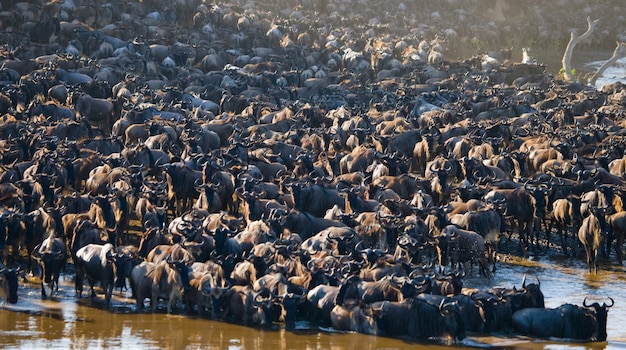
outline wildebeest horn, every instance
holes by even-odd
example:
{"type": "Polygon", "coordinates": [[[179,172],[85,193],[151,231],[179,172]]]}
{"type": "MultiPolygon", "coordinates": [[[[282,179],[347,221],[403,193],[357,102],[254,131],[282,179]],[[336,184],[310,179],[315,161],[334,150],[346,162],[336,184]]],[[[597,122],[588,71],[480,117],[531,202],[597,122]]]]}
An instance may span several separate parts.
{"type": "Polygon", "coordinates": [[[360,252],[365,251],[361,249],[361,248],[363,241],[359,241],[355,246],[354,249],[355,251],[360,252]]]}
{"type": "Polygon", "coordinates": [[[444,302],[445,302],[445,298],[442,298],[441,302],[440,303],[438,308],[440,312],[443,312],[444,302]]]}
{"type": "Polygon", "coordinates": [[[587,307],[591,307],[591,305],[587,305],[586,301],[587,299],[587,297],[585,297],[583,301],[583,306],[587,307]]]}
{"type": "Polygon", "coordinates": [[[332,232],[334,231],[330,231],[327,236],[328,239],[335,240],[339,238],[332,232]]]}
{"type": "Polygon", "coordinates": [[[33,253],[31,254],[33,258],[39,258],[41,257],[40,250],[41,244],[39,244],[33,248],[33,253]]]}
{"type": "Polygon", "coordinates": [[[254,300],[255,304],[261,304],[269,299],[269,297],[264,297],[260,294],[262,293],[260,292],[255,295],[254,300]]]}
{"type": "Polygon", "coordinates": [[[526,274],[523,275],[522,284],[522,288],[525,288],[526,276],[526,274]]]}
{"type": "Polygon", "coordinates": [[[436,172],[439,170],[438,166],[435,170],[435,167],[436,163],[434,162],[430,164],[429,169],[432,172],[436,172]]]}
{"type": "Polygon", "coordinates": [[[313,269],[316,268],[315,262],[318,260],[315,257],[307,262],[306,266],[309,271],[314,272],[313,269]]]}
{"type": "Polygon", "coordinates": [[[612,304],[608,305],[605,303],[603,303],[603,307],[608,308],[612,307],[614,305],[614,301],[613,298],[609,297],[607,298],[612,302],[610,303],[612,304]]]}
{"type": "Polygon", "coordinates": [[[341,240],[345,240],[347,241],[352,240],[355,236],[354,232],[351,232],[349,233],[344,236],[343,236],[341,240]]]}

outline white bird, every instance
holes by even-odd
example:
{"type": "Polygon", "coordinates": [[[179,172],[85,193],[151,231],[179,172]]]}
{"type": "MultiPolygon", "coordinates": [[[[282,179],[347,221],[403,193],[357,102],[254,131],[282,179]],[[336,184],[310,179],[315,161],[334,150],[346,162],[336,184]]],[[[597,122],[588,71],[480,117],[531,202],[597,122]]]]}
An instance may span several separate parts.
{"type": "Polygon", "coordinates": [[[524,64],[537,65],[537,61],[534,57],[530,56],[528,52],[529,50],[528,48],[524,47],[522,48],[523,54],[523,55],[521,63],[524,64]]]}

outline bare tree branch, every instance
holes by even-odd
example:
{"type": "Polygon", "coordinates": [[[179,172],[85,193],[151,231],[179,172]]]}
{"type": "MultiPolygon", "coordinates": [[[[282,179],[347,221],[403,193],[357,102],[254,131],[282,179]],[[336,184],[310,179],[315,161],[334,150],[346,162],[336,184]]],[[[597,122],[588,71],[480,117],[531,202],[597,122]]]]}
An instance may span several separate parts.
{"type": "Polygon", "coordinates": [[[573,80],[572,79],[571,72],[572,71],[571,64],[571,59],[573,52],[575,46],[580,42],[587,39],[591,35],[599,21],[599,19],[593,20],[593,22],[589,16],[587,17],[588,27],[586,32],[581,35],[576,37],[573,30],[571,33],[570,40],[567,46],[562,60],[562,64],[564,71],[564,78],[569,81],[573,80]]]}
{"type": "Polygon", "coordinates": [[[617,42],[617,45],[613,53],[612,57],[603,64],[589,80],[589,85],[594,86],[598,78],[603,74],[606,69],[614,64],[618,60],[626,56],[626,43],[622,42],[617,42]]]}

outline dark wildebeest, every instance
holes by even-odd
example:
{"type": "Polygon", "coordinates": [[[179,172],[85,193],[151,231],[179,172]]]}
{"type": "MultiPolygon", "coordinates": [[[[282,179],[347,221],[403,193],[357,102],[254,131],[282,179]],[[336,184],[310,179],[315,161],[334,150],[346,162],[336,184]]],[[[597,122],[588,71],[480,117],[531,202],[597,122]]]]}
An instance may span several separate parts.
{"type": "Polygon", "coordinates": [[[18,269],[10,269],[8,268],[0,262],[0,298],[4,299],[9,303],[13,304],[17,303],[18,299],[17,288],[18,290],[18,269]]]}
{"type": "Polygon", "coordinates": [[[38,246],[34,248],[33,258],[41,265],[42,271],[41,293],[43,298],[47,297],[44,285],[44,283],[47,283],[50,289],[50,295],[56,290],[58,291],[58,281],[61,270],[64,268],[67,258],[67,250],[64,241],[51,235],[38,246]]]}
{"type": "Polygon", "coordinates": [[[486,251],[484,238],[474,231],[464,230],[453,225],[449,225],[443,228],[441,235],[438,238],[438,245],[437,247],[439,263],[442,268],[449,263],[454,268],[456,264],[464,264],[468,262],[477,262],[480,268],[480,272],[486,277],[490,277],[489,265],[486,251]]]}
{"type": "Polygon", "coordinates": [[[505,208],[503,214],[506,217],[517,222],[521,250],[526,249],[533,245],[533,236],[537,242],[536,233],[533,233],[533,225],[536,215],[536,200],[525,187],[511,189],[493,189],[484,196],[483,200],[489,203],[493,203],[496,207],[500,204],[504,204],[505,208]]]}
{"type": "Polygon", "coordinates": [[[272,310],[273,302],[269,290],[266,289],[260,292],[255,292],[248,286],[244,286],[234,285],[226,293],[224,297],[224,304],[223,319],[236,322],[242,322],[247,325],[258,325],[262,327],[271,327],[273,323],[272,315],[272,310]]]}
{"type": "Polygon", "coordinates": [[[413,338],[424,339],[433,337],[442,338],[451,338],[454,340],[461,340],[465,338],[465,328],[459,310],[458,302],[454,299],[445,296],[426,294],[420,294],[419,296],[409,301],[401,302],[392,302],[386,301],[373,303],[372,306],[373,313],[381,320],[384,327],[385,334],[394,335],[407,335],[413,338]]]}
{"type": "Polygon", "coordinates": [[[547,338],[551,337],[591,341],[605,341],[607,337],[606,326],[608,313],[608,309],[614,305],[614,300],[610,297],[611,305],[604,303],[600,306],[597,302],[587,306],[586,299],[582,302],[584,307],[570,304],[565,304],[553,309],[537,308],[529,308],[520,310],[513,314],[512,319],[514,329],[521,334],[543,338],[547,338]]]}

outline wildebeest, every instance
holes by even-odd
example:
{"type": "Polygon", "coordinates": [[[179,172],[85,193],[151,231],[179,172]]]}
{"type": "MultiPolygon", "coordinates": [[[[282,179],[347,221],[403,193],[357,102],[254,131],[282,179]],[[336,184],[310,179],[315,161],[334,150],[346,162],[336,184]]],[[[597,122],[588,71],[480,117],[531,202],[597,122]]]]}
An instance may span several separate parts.
{"type": "MultiPolygon", "coordinates": [[[[482,198],[487,202],[493,203],[495,205],[503,203],[505,207],[503,215],[507,217],[511,217],[517,224],[520,240],[520,249],[527,249],[533,245],[533,223],[535,219],[536,210],[535,206],[536,200],[525,187],[511,189],[493,189],[482,198]]],[[[536,233],[534,239],[537,240],[536,233]]]]}
{"type": "Polygon", "coordinates": [[[607,337],[606,327],[607,323],[608,309],[614,305],[614,300],[610,298],[611,303],[607,305],[606,303],[600,304],[596,302],[590,305],[586,304],[586,297],[583,301],[583,307],[571,304],[564,304],[554,309],[536,308],[529,308],[520,310],[513,314],[512,318],[514,330],[521,334],[543,338],[553,337],[587,341],[605,341],[607,337]]]}
{"type": "Polygon", "coordinates": [[[188,308],[192,311],[194,306],[198,307],[197,313],[201,314],[205,311],[210,311],[210,315],[214,318],[218,318],[222,308],[221,304],[224,296],[232,284],[224,277],[224,271],[220,265],[210,260],[205,263],[193,263],[192,268],[193,272],[190,272],[190,289],[185,293],[184,297],[187,303],[188,308]]]}
{"type": "Polygon", "coordinates": [[[385,334],[396,335],[407,335],[413,338],[421,339],[425,339],[433,337],[456,340],[461,340],[465,338],[465,331],[464,324],[461,319],[458,302],[451,298],[443,296],[426,294],[422,294],[409,301],[393,303],[385,301],[372,304],[373,313],[382,320],[385,334]]]}
{"type": "Polygon", "coordinates": [[[273,302],[271,298],[269,290],[255,292],[248,286],[232,286],[226,293],[224,297],[224,304],[223,319],[238,322],[242,322],[247,325],[258,325],[262,327],[269,327],[273,324],[272,315],[272,310],[273,302]]]}
{"type": "Polygon", "coordinates": [[[51,294],[56,290],[58,290],[58,281],[61,270],[64,268],[68,257],[65,243],[60,239],[51,235],[35,248],[33,254],[34,259],[38,261],[42,269],[42,275],[41,290],[42,298],[46,298],[47,296],[43,283],[47,283],[50,289],[51,294]]]}
{"type": "Polygon", "coordinates": [[[598,270],[597,260],[601,244],[603,239],[601,229],[602,231],[600,220],[604,216],[600,217],[596,214],[598,208],[594,208],[588,216],[583,221],[581,226],[578,231],[579,240],[585,248],[586,260],[588,266],[589,272],[597,272],[598,270]]]}
{"type": "Polygon", "coordinates": [[[448,225],[442,231],[441,235],[437,237],[438,241],[438,255],[440,267],[443,267],[449,263],[453,264],[453,268],[457,264],[464,264],[470,262],[477,262],[480,268],[480,272],[485,276],[490,276],[489,265],[484,241],[483,237],[473,231],[464,230],[452,225],[448,225]]]}
{"type": "Polygon", "coordinates": [[[144,306],[144,302],[145,298],[150,298],[150,304],[154,313],[157,310],[158,300],[167,300],[167,312],[171,314],[172,308],[172,304],[182,301],[183,292],[185,285],[189,286],[189,280],[188,275],[179,273],[178,269],[171,267],[170,262],[162,261],[158,263],[143,262],[133,268],[131,275],[131,284],[133,297],[136,299],[137,308],[142,310],[144,306]]]}
{"type": "Polygon", "coordinates": [[[332,208],[334,205],[338,205],[340,208],[344,208],[345,200],[335,189],[330,189],[320,185],[314,184],[307,185],[303,183],[297,183],[290,186],[293,199],[294,207],[297,210],[311,214],[317,217],[323,217],[328,209],[332,208]]]}
{"type": "Polygon", "coordinates": [[[325,284],[321,284],[310,289],[307,294],[306,301],[310,314],[310,319],[313,321],[321,322],[325,324],[330,324],[330,313],[336,304],[335,301],[339,291],[339,287],[334,285],[325,284]]]}
{"type": "Polygon", "coordinates": [[[72,96],[72,98],[77,115],[84,117],[92,123],[97,124],[102,133],[106,135],[110,133],[115,119],[119,114],[116,110],[116,106],[111,100],[93,97],[87,94],[83,94],[76,96],[72,96]]]}
{"type": "MultiPolygon", "coordinates": [[[[556,227],[560,237],[561,242],[561,246],[565,254],[567,254],[567,242],[568,232],[571,227],[576,227],[580,222],[580,213],[579,209],[580,205],[580,198],[577,199],[572,197],[573,198],[560,198],[554,201],[552,205],[552,223],[556,227]],[[578,206],[574,205],[578,201],[578,206]]],[[[548,243],[550,242],[549,234],[552,228],[550,226],[547,233],[548,243]]]]}
{"type": "Polygon", "coordinates": [[[607,244],[607,254],[610,253],[610,249],[611,239],[616,239],[615,246],[616,257],[620,265],[622,264],[623,254],[622,247],[626,233],[626,211],[621,211],[607,217],[607,223],[611,232],[610,231],[609,238],[607,244]]]}
{"type": "Polygon", "coordinates": [[[17,303],[18,299],[18,269],[10,269],[8,268],[0,262],[0,298],[4,299],[7,302],[13,304],[17,303]]]}
{"type": "Polygon", "coordinates": [[[451,222],[461,227],[461,228],[475,232],[479,234],[484,238],[486,251],[488,258],[492,264],[492,272],[496,272],[497,249],[500,238],[500,234],[503,222],[502,217],[494,210],[487,208],[483,208],[475,211],[470,211],[462,215],[456,215],[451,218],[451,222]]]}
{"type": "Polygon", "coordinates": [[[365,314],[364,310],[358,305],[353,305],[349,307],[345,307],[340,305],[335,305],[330,314],[331,322],[332,327],[338,330],[350,331],[354,331],[367,334],[376,335],[378,334],[378,330],[376,322],[374,318],[365,314]]]}
{"type": "Polygon", "coordinates": [[[114,286],[114,282],[116,274],[115,257],[115,252],[112,244],[108,243],[103,245],[95,244],[89,244],[79,249],[76,253],[76,260],[74,261],[76,268],[76,291],[79,297],[82,297],[83,285],[83,278],[86,275],[91,288],[91,296],[95,298],[96,294],[94,288],[95,283],[99,281],[104,292],[106,302],[110,302],[114,286]]]}

